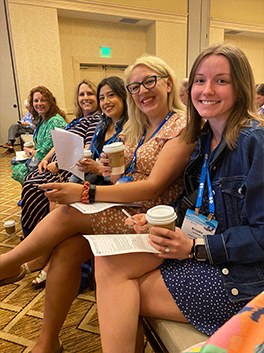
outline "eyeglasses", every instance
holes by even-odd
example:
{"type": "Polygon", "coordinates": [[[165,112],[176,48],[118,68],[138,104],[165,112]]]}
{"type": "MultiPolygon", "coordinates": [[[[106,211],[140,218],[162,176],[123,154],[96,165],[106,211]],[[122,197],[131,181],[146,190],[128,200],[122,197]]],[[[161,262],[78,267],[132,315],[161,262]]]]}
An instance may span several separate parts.
{"type": "Polygon", "coordinates": [[[134,82],[126,86],[127,90],[133,95],[139,93],[140,89],[141,84],[142,85],[147,89],[151,89],[155,87],[157,83],[157,79],[160,78],[166,78],[169,76],[160,76],[154,75],[146,78],[141,82],[134,82]]]}

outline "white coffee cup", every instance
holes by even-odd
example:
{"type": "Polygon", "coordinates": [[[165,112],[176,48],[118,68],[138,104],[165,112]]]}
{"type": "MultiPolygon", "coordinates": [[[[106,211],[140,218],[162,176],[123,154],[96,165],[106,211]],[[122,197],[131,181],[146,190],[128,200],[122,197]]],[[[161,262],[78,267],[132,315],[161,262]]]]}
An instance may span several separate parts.
{"type": "Polygon", "coordinates": [[[7,235],[10,237],[14,235],[15,235],[16,230],[15,227],[15,221],[13,220],[9,220],[5,222],[4,225],[7,235]]]}
{"type": "Polygon", "coordinates": [[[87,158],[91,158],[92,154],[91,150],[84,150],[84,157],[87,158]]]}
{"type": "Polygon", "coordinates": [[[106,145],[103,148],[104,153],[107,154],[109,160],[109,164],[112,169],[111,175],[116,175],[124,173],[125,168],[124,161],[124,150],[125,148],[122,142],[114,142],[114,143],[106,145]]]}
{"type": "Polygon", "coordinates": [[[34,146],[34,145],[33,141],[31,141],[24,143],[24,145],[23,146],[27,148],[33,148],[34,146]]]}
{"type": "Polygon", "coordinates": [[[160,206],[155,206],[147,211],[146,218],[147,221],[149,226],[149,230],[151,234],[157,235],[163,237],[165,237],[164,236],[158,233],[152,231],[152,227],[159,227],[168,229],[174,231],[175,229],[175,220],[177,217],[173,207],[165,205],[158,205],[160,206]]]}

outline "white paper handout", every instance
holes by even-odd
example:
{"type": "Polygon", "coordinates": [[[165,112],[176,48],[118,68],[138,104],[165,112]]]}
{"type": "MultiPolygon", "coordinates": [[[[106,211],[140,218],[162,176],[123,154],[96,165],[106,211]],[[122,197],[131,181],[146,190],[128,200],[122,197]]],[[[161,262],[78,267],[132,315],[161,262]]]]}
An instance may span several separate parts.
{"type": "Polygon", "coordinates": [[[138,207],[142,207],[141,206],[140,204],[132,203],[119,203],[101,202],[97,202],[86,204],[80,202],[76,202],[69,205],[75,208],[84,214],[91,214],[96,213],[102,211],[111,207],[118,206],[138,207]]]}
{"type": "Polygon", "coordinates": [[[84,172],[79,171],[78,167],[75,165],[80,159],[84,159],[84,141],[83,137],[68,131],[55,127],[55,130],[52,130],[51,132],[56,153],[57,159],[58,164],[61,169],[70,171],[76,175],[84,181],[84,172]]]}
{"type": "Polygon", "coordinates": [[[89,242],[94,256],[103,256],[120,254],[129,253],[139,252],[160,253],[160,252],[153,248],[148,242],[149,238],[148,239],[148,234],[119,234],[115,235],[109,234],[111,235],[83,235],[89,242]]]}
{"type": "Polygon", "coordinates": [[[16,151],[16,161],[22,161],[28,159],[29,157],[28,158],[25,152],[26,151],[16,151]]]}

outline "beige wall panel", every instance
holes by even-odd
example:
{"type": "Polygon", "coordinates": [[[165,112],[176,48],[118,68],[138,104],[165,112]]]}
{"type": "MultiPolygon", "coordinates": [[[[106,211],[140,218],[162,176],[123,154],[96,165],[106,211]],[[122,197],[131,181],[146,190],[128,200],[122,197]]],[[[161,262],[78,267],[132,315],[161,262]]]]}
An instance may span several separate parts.
{"type": "Polygon", "coordinates": [[[166,23],[158,21],[156,23],[156,55],[160,57],[165,60],[167,64],[171,66],[175,71],[178,81],[186,77],[186,47],[187,33],[187,29],[186,25],[171,23],[166,23]]]}
{"type": "Polygon", "coordinates": [[[228,20],[228,19],[240,22],[249,23],[253,23],[257,24],[258,23],[263,27],[264,19],[264,1],[262,0],[211,0],[211,17],[215,18],[224,19],[228,20]]]}
{"type": "Polygon", "coordinates": [[[225,42],[232,43],[236,45],[243,50],[247,57],[252,67],[256,83],[264,83],[264,54],[263,56],[264,50],[264,38],[253,37],[251,36],[229,35],[227,33],[225,36],[225,42]]]}
{"type": "Polygon", "coordinates": [[[108,0],[106,1],[102,0],[99,2],[104,3],[102,2],[108,3],[119,4],[124,6],[150,9],[154,9],[164,11],[168,11],[174,13],[186,13],[187,11],[187,0],[143,0],[145,1],[139,0],[108,0]]]}
{"type": "Polygon", "coordinates": [[[147,53],[152,55],[156,55],[156,22],[154,22],[154,23],[148,26],[146,33],[146,49],[147,53]]]}
{"type": "Polygon", "coordinates": [[[53,93],[57,99],[59,106],[63,109],[65,108],[64,97],[60,47],[57,16],[57,11],[54,9],[50,9],[42,7],[27,6],[23,5],[10,4],[9,7],[12,30],[19,84],[21,100],[24,101],[28,95],[31,88],[40,85],[47,86],[53,93]]]}
{"type": "Polygon", "coordinates": [[[219,43],[223,43],[224,41],[224,29],[214,28],[211,27],[210,29],[209,38],[209,45],[217,44],[219,43]]]}
{"type": "Polygon", "coordinates": [[[146,52],[146,28],[130,25],[126,25],[101,22],[96,22],[66,18],[59,18],[59,25],[62,61],[66,105],[67,109],[72,109],[75,89],[73,65],[73,57],[84,57],[96,59],[100,59],[100,45],[106,45],[111,47],[112,60],[123,61],[129,64],[133,63],[135,59],[146,52]]]}

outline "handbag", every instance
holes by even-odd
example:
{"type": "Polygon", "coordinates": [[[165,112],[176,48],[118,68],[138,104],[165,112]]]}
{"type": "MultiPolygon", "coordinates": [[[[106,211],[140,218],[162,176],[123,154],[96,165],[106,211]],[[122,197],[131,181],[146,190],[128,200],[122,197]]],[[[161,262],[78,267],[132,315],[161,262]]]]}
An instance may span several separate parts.
{"type": "Polygon", "coordinates": [[[27,159],[25,163],[25,164],[27,168],[28,172],[31,172],[35,170],[38,166],[38,165],[41,161],[41,160],[34,156],[32,157],[27,159]]]}

